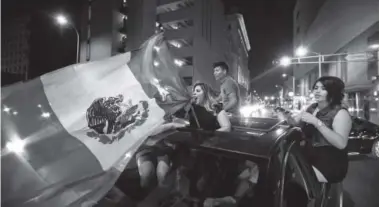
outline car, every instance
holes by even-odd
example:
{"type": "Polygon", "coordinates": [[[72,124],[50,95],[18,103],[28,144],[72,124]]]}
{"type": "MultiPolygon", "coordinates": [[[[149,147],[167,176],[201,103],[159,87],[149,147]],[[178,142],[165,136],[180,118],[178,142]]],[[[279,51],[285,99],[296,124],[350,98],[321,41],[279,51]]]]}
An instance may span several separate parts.
{"type": "MultiPolygon", "coordinates": [[[[356,154],[365,155],[369,155],[375,158],[379,158],[379,126],[369,121],[355,116],[351,116],[352,122],[352,128],[349,137],[347,148],[349,155],[358,155],[356,154]]],[[[235,117],[230,119],[236,123],[240,122],[240,120],[244,120],[244,122],[249,123],[250,117],[235,117]]],[[[299,112],[289,111],[285,111],[293,115],[299,112]]],[[[275,112],[270,118],[276,119],[277,117],[275,112]]]]}
{"type": "Polygon", "coordinates": [[[379,126],[364,119],[356,117],[352,117],[352,129],[349,135],[349,140],[347,148],[350,154],[371,154],[374,158],[379,158],[379,126]]]}
{"type": "MultiPolygon", "coordinates": [[[[258,206],[273,207],[300,206],[319,207],[340,206],[336,203],[341,201],[342,191],[336,194],[333,186],[338,186],[341,184],[327,184],[319,183],[311,165],[305,159],[302,154],[302,134],[301,130],[295,127],[287,126],[277,119],[250,118],[248,123],[247,120],[233,121],[234,125],[231,132],[211,132],[198,129],[186,128],[179,129],[165,133],[165,141],[175,146],[182,145],[192,150],[206,154],[211,157],[216,161],[224,158],[238,162],[243,162],[248,160],[257,164],[259,168],[259,176],[258,181],[252,193],[243,198],[238,206],[258,206]]],[[[138,170],[134,161],[129,164],[116,183],[115,187],[123,192],[128,199],[127,200],[134,204],[143,202],[152,192],[138,193],[143,191],[139,186],[138,175],[138,170]]],[[[197,200],[190,195],[182,196],[177,195],[176,201],[186,203],[186,206],[195,206],[197,200]]],[[[230,188],[230,186],[221,187],[224,183],[221,179],[222,172],[228,172],[231,168],[225,168],[213,175],[217,180],[220,175],[220,178],[217,188],[230,188]]],[[[168,177],[175,177],[175,170],[173,170],[168,177]]],[[[193,182],[188,185],[195,185],[193,182]]],[[[129,206],[133,206],[129,202],[129,206]]],[[[196,205],[202,205],[198,203],[196,205]]]]}

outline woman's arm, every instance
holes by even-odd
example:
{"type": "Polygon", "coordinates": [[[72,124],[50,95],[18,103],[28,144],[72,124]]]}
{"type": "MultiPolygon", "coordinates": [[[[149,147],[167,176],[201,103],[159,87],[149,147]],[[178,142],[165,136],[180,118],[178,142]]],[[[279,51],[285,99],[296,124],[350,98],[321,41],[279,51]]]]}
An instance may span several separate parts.
{"type": "Polygon", "coordinates": [[[331,129],[323,124],[320,124],[320,125],[316,123],[316,127],[329,143],[336,147],[340,149],[344,149],[347,146],[349,133],[350,133],[352,125],[352,121],[349,113],[345,110],[340,110],[335,117],[332,125],[333,129],[331,129]]]}
{"type": "Polygon", "coordinates": [[[231,131],[231,124],[229,118],[226,113],[225,111],[220,111],[222,112],[218,113],[217,118],[218,124],[219,122],[220,128],[216,130],[218,131],[222,131],[227,132],[231,131]]]}
{"type": "Polygon", "coordinates": [[[334,118],[332,126],[333,129],[331,129],[327,126],[323,124],[323,122],[313,115],[309,113],[303,113],[301,117],[301,120],[307,123],[311,124],[317,128],[318,130],[328,142],[334,146],[339,149],[343,149],[347,146],[348,138],[352,125],[352,121],[350,115],[346,110],[343,109],[338,112],[334,118]]]}
{"type": "Polygon", "coordinates": [[[167,123],[160,125],[154,129],[152,133],[151,132],[150,136],[154,136],[169,130],[173,130],[173,129],[186,127],[186,124],[171,122],[172,123],[167,123]]]}

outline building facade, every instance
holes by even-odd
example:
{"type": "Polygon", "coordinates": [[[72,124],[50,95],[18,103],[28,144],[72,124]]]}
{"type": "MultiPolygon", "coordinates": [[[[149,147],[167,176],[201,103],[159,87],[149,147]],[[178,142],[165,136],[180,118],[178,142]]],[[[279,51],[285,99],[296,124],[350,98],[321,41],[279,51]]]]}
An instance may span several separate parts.
{"type": "Polygon", "coordinates": [[[27,80],[29,68],[30,36],[30,28],[29,30],[30,16],[26,14],[25,16],[8,21],[4,22],[1,41],[2,52],[1,53],[1,68],[4,85],[17,81],[27,80]]]}
{"type": "MultiPolygon", "coordinates": [[[[340,77],[345,83],[346,87],[346,91],[345,100],[349,107],[350,112],[354,115],[366,118],[376,123],[379,123],[378,111],[379,105],[377,94],[375,78],[379,74],[378,59],[378,50],[377,46],[379,42],[378,34],[379,30],[379,0],[342,1],[326,0],[319,1],[305,0],[298,0],[293,13],[294,27],[294,50],[300,46],[306,46],[312,52],[323,54],[345,54],[331,57],[324,57],[321,66],[322,75],[327,75],[340,77]]],[[[312,85],[318,77],[318,64],[306,64],[294,66],[294,75],[296,78],[296,93],[306,97],[310,95],[312,85]]],[[[308,59],[311,61],[318,62],[317,56],[315,59],[308,59]]]]}
{"type": "Polygon", "coordinates": [[[233,72],[234,72],[233,76],[241,86],[241,88],[245,89],[244,91],[246,94],[249,90],[250,84],[250,72],[248,68],[248,53],[250,49],[250,43],[248,38],[243,16],[240,14],[232,14],[227,16],[227,36],[229,47],[229,51],[228,60],[230,67],[234,69],[233,72]]]}
{"type": "Polygon", "coordinates": [[[81,5],[79,1],[74,1],[70,3],[62,3],[65,5],[55,2],[44,2],[44,4],[22,4],[18,1],[8,1],[2,15],[3,22],[2,27],[2,42],[1,46],[2,58],[2,86],[32,79],[65,66],[75,63],[76,57],[76,33],[72,28],[59,25],[54,18],[59,14],[54,12],[63,7],[65,7],[66,12],[62,12],[70,21],[73,25],[77,25],[75,19],[75,10],[81,5]]]}
{"type": "Polygon", "coordinates": [[[159,29],[164,31],[165,37],[168,41],[171,51],[175,58],[175,62],[180,68],[180,74],[189,86],[198,81],[205,82],[216,88],[220,88],[214,79],[212,66],[214,62],[223,61],[227,62],[230,66],[232,74],[243,86],[248,86],[248,71],[245,51],[250,49],[243,18],[239,15],[231,19],[232,25],[228,31],[228,21],[225,15],[222,0],[111,0],[98,0],[89,2],[83,14],[81,49],[80,61],[90,61],[108,57],[119,53],[136,49],[159,29]],[[233,49],[230,44],[238,44],[243,46],[241,51],[233,49]],[[236,59],[237,54],[241,54],[241,60],[236,59]]]}

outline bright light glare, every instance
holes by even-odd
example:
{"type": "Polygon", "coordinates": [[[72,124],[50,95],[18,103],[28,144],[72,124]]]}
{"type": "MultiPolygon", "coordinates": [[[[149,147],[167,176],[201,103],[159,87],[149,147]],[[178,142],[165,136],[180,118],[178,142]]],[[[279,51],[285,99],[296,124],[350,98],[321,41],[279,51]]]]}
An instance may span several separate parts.
{"type": "Polygon", "coordinates": [[[159,52],[160,48],[161,47],[155,46],[154,45],[154,49],[158,52],[159,52]]]}
{"type": "Polygon", "coordinates": [[[307,55],[308,51],[308,49],[306,47],[302,46],[301,46],[297,48],[295,52],[295,55],[299,57],[303,57],[303,56],[307,55]]]}
{"type": "Polygon", "coordinates": [[[369,46],[369,48],[374,49],[379,49],[379,44],[373,44],[369,46]]]}
{"type": "Polygon", "coordinates": [[[280,63],[278,63],[282,66],[286,67],[290,65],[291,63],[291,58],[290,58],[286,56],[284,58],[283,56],[280,60],[280,63]]]}
{"type": "Polygon", "coordinates": [[[5,112],[9,112],[10,110],[10,108],[6,107],[4,107],[3,111],[5,112]]]}
{"type": "Polygon", "coordinates": [[[284,129],[280,128],[275,131],[276,135],[279,135],[283,133],[284,131],[284,129]]]}
{"type": "Polygon", "coordinates": [[[175,58],[174,62],[176,65],[180,67],[184,65],[184,61],[176,59],[175,58]]]}
{"type": "Polygon", "coordinates": [[[271,100],[274,100],[276,98],[273,96],[272,95],[271,100]]]}
{"type": "Polygon", "coordinates": [[[14,140],[6,144],[6,148],[10,151],[17,153],[22,153],[24,150],[25,145],[25,141],[24,141],[20,139],[15,139],[17,140],[14,140]]]}
{"type": "Polygon", "coordinates": [[[175,47],[177,48],[181,48],[182,46],[183,45],[179,42],[175,41],[171,41],[170,44],[175,47]]]}
{"type": "Polygon", "coordinates": [[[284,78],[287,77],[287,74],[282,74],[283,79],[284,78]]]}
{"type": "Polygon", "coordinates": [[[159,62],[158,61],[154,61],[153,64],[155,67],[159,66],[159,62]]]}
{"type": "Polygon", "coordinates": [[[132,157],[131,153],[129,152],[125,154],[125,158],[128,158],[132,157]]]}
{"type": "Polygon", "coordinates": [[[266,100],[270,99],[266,96],[263,98],[266,100]]]}
{"type": "Polygon", "coordinates": [[[247,105],[240,108],[240,114],[245,117],[250,117],[253,113],[258,111],[259,110],[265,109],[264,108],[264,106],[259,104],[255,104],[253,105],[247,105]]]}
{"type": "Polygon", "coordinates": [[[13,115],[17,115],[18,113],[19,112],[15,111],[14,110],[13,115]]]}
{"type": "Polygon", "coordinates": [[[69,22],[68,21],[66,17],[62,15],[58,15],[56,18],[56,21],[61,25],[65,25],[69,22]]]}
{"type": "Polygon", "coordinates": [[[48,112],[43,112],[41,116],[44,118],[48,118],[52,115],[48,112]]]}
{"type": "Polygon", "coordinates": [[[177,26],[179,25],[172,24],[174,25],[171,25],[174,30],[175,28],[175,30],[180,28],[177,26]]]}
{"type": "Polygon", "coordinates": [[[295,96],[294,95],[294,92],[290,92],[287,94],[291,97],[295,96]]]}

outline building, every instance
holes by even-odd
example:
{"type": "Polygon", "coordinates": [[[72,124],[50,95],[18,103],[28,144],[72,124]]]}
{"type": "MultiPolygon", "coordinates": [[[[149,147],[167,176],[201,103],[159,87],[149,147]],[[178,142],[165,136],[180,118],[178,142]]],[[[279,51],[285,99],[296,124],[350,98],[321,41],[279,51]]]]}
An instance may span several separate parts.
{"type": "Polygon", "coordinates": [[[241,78],[249,73],[241,70],[247,70],[247,64],[239,67],[239,64],[245,64],[245,54],[238,50],[234,52],[243,54],[240,61],[230,58],[231,52],[231,43],[235,44],[236,40],[243,41],[244,49],[249,51],[250,47],[242,17],[238,15],[237,22],[230,27],[235,29],[228,33],[228,24],[224,12],[222,0],[146,0],[142,1],[136,0],[98,0],[89,2],[83,14],[82,28],[81,61],[87,61],[105,58],[123,52],[137,49],[141,44],[155,33],[158,27],[165,32],[165,37],[168,41],[171,51],[175,58],[175,63],[181,68],[180,74],[189,85],[199,81],[208,83],[218,89],[218,85],[213,78],[213,62],[223,61],[233,65],[232,72],[236,80],[240,80],[241,85],[248,86],[247,79],[241,78]],[[241,36],[236,37],[239,31],[241,36]]]}
{"type": "Polygon", "coordinates": [[[227,37],[229,46],[229,50],[228,61],[231,68],[235,69],[233,75],[240,85],[242,89],[245,89],[245,93],[249,92],[250,80],[250,72],[248,68],[248,53],[250,49],[250,43],[248,38],[243,16],[240,14],[232,14],[227,16],[227,32],[228,30],[227,37]]]}
{"type": "MultiPolygon", "coordinates": [[[[39,2],[35,4],[24,4],[19,1],[6,1],[4,8],[4,12],[2,15],[3,22],[2,27],[2,43],[1,47],[2,57],[2,86],[21,81],[29,80],[65,66],[75,63],[76,51],[76,35],[74,31],[67,27],[60,27],[56,22],[55,16],[57,8],[62,9],[63,6],[54,2],[39,2]]],[[[65,11],[72,11],[65,13],[68,15],[74,13],[73,10],[78,7],[78,1],[72,4],[65,4],[65,11]]],[[[70,15],[73,24],[75,25],[75,15],[70,15]]]]}
{"type": "Polygon", "coordinates": [[[4,22],[3,29],[2,33],[1,44],[2,49],[1,58],[2,85],[6,85],[15,82],[25,80],[27,79],[30,65],[29,66],[30,38],[30,31],[29,26],[30,20],[30,16],[26,15],[26,16],[21,17],[4,22]]]}
{"type": "MultiPolygon", "coordinates": [[[[353,115],[363,117],[367,117],[374,122],[379,123],[377,93],[373,79],[379,74],[378,60],[379,28],[379,0],[373,0],[345,1],[325,0],[320,1],[304,0],[298,0],[295,7],[293,15],[294,27],[294,49],[302,45],[307,47],[313,52],[324,54],[330,54],[345,53],[347,54],[331,57],[324,57],[322,61],[329,61],[329,63],[321,63],[322,75],[328,75],[340,77],[345,82],[346,88],[346,100],[353,115]],[[370,115],[367,116],[368,110],[370,115]]],[[[296,78],[296,92],[303,96],[309,96],[312,85],[318,77],[318,64],[294,65],[294,75],[296,78]]],[[[314,60],[318,62],[317,54],[314,60]]]]}

